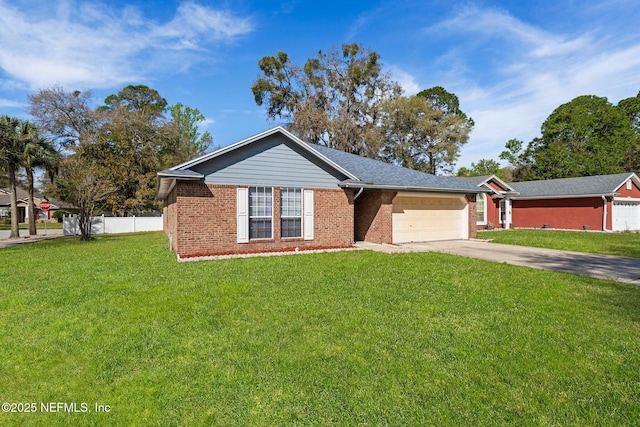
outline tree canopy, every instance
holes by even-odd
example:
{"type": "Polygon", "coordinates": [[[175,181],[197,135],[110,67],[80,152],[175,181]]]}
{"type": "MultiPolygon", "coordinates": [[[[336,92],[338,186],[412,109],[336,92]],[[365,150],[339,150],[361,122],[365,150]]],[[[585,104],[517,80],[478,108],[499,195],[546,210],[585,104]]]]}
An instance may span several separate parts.
{"type": "Polygon", "coordinates": [[[473,121],[460,111],[458,98],[441,87],[428,89],[413,97],[403,97],[400,85],[384,72],[380,55],[357,44],[343,44],[340,49],[335,48],[327,52],[320,51],[301,66],[293,64],[285,52],[263,57],[258,63],[261,73],[251,87],[257,105],[265,106],[267,115],[272,120],[281,119],[287,128],[303,140],[359,155],[384,160],[431,173],[450,171],[473,125],[473,121]]]}
{"type": "Polygon", "coordinates": [[[282,119],[290,130],[306,141],[373,158],[378,158],[383,142],[383,134],[379,125],[385,101],[401,94],[401,87],[383,71],[379,55],[357,44],[343,44],[339,50],[335,48],[327,52],[319,51],[316,57],[311,58],[302,66],[293,65],[285,52],[263,57],[258,64],[262,74],[251,87],[257,105],[266,105],[269,119],[282,119]]]}
{"type": "Polygon", "coordinates": [[[637,97],[624,100],[614,107],[606,98],[590,95],[578,97],[554,110],[541,126],[541,137],[533,139],[525,148],[523,142],[518,140],[510,140],[499,158],[509,161],[514,168],[514,178],[521,180],[563,178],[618,173],[628,171],[639,171],[640,165],[638,157],[640,141],[638,123],[640,115],[640,104],[637,97]]]}
{"type": "Polygon", "coordinates": [[[422,91],[413,97],[397,97],[387,103],[387,110],[383,120],[386,141],[384,147],[383,159],[407,167],[434,174],[451,172],[463,145],[467,142],[474,123],[459,108],[459,101],[456,95],[448,92],[443,87],[436,87],[422,91]]]}
{"type": "Polygon", "coordinates": [[[509,168],[502,167],[499,162],[491,159],[480,159],[479,161],[472,163],[470,168],[462,167],[458,169],[457,176],[462,177],[483,176],[494,175],[506,182],[511,181],[512,177],[511,169],[509,168]]]}
{"type": "Polygon", "coordinates": [[[73,204],[81,210],[81,224],[86,224],[87,218],[97,210],[123,215],[128,215],[160,209],[155,197],[157,171],[201,154],[208,148],[212,140],[208,132],[201,134],[198,129],[198,124],[204,121],[204,116],[197,110],[179,103],[169,107],[166,101],[156,90],[143,85],[130,85],[116,93],[106,97],[103,104],[95,108],[91,107],[92,101],[90,92],[67,91],[57,86],[34,93],[30,98],[30,112],[47,135],[63,149],[65,156],[60,165],[60,174],[56,180],[53,190],[60,199],[73,204]]]}

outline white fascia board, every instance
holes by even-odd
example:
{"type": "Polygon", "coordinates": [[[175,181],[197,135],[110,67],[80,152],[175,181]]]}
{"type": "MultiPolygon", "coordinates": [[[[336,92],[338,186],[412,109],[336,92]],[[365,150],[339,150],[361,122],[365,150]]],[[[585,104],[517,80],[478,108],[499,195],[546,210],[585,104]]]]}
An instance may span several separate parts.
{"type": "Polygon", "coordinates": [[[615,193],[617,191],[630,179],[635,182],[636,186],[640,187],[640,179],[635,173],[631,173],[619,184],[614,190],[615,193]]]}
{"type": "Polygon", "coordinates": [[[580,198],[589,198],[606,196],[607,197],[612,197],[620,194],[619,193],[611,192],[613,193],[597,194],[575,195],[567,195],[545,196],[532,196],[522,197],[516,196],[510,198],[513,200],[525,200],[548,199],[557,199],[580,198]]]}
{"type": "Polygon", "coordinates": [[[477,193],[489,193],[489,191],[478,187],[469,189],[451,188],[427,187],[415,186],[409,186],[391,185],[377,184],[359,183],[340,183],[339,186],[345,188],[357,188],[370,189],[383,190],[398,191],[421,192],[444,193],[470,194],[477,193]]]}
{"type": "Polygon", "coordinates": [[[510,186],[495,175],[492,175],[483,182],[482,185],[487,185],[488,187],[488,182],[492,180],[496,181],[507,193],[510,192],[514,192],[515,190],[510,186]]]}

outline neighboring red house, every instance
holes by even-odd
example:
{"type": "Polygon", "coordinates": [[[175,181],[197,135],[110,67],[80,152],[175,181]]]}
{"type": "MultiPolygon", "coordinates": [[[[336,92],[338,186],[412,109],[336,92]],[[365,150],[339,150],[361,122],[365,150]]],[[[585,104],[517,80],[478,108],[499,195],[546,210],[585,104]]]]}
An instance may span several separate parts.
{"type": "Polygon", "coordinates": [[[482,193],[478,194],[476,201],[477,229],[506,228],[510,228],[511,224],[511,205],[510,198],[518,194],[511,186],[503,181],[495,175],[485,175],[487,176],[467,177],[453,177],[455,180],[479,187],[488,191],[487,193],[482,193]]]}
{"type": "Polygon", "coordinates": [[[350,247],[357,240],[392,244],[419,241],[473,238],[476,234],[475,195],[486,191],[475,186],[304,142],[281,127],[277,127],[159,173],[157,198],[164,201],[164,228],[172,248],[180,258],[215,255],[350,247]]]}
{"type": "Polygon", "coordinates": [[[510,183],[509,185],[520,194],[511,196],[512,210],[512,227],[600,230],[611,231],[640,230],[640,181],[635,173],[620,174],[510,183]]]}

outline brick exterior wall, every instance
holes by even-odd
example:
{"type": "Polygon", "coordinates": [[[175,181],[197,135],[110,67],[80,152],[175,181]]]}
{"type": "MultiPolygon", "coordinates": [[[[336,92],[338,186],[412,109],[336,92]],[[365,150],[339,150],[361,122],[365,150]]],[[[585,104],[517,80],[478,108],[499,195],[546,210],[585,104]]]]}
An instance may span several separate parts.
{"type": "MultiPolygon", "coordinates": [[[[591,198],[553,199],[525,200],[512,200],[512,223],[514,227],[529,228],[542,228],[546,223],[550,228],[569,229],[582,229],[585,225],[591,230],[602,230],[602,226],[604,210],[604,201],[599,197],[591,198]]],[[[608,221],[607,228],[611,228],[611,202],[608,202],[608,221]]]]}
{"type": "MultiPolygon", "coordinates": [[[[175,228],[172,228],[171,219],[166,220],[166,233],[174,233],[174,249],[180,257],[186,257],[296,250],[349,247],[353,244],[354,214],[353,190],[307,189],[314,191],[314,239],[307,241],[302,238],[280,238],[280,192],[278,187],[273,188],[273,239],[252,240],[248,243],[237,243],[237,186],[188,183],[177,183],[175,187],[175,228]]],[[[165,212],[170,212],[171,204],[168,200],[165,212]]]]}
{"type": "MultiPolygon", "coordinates": [[[[473,239],[477,238],[477,234],[476,201],[476,194],[467,194],[466,199],[468,203],[468,235],[469,239],[473,239]]],[[[489,197],[489,203],[491,200],[489,197]]]]}
{"type": "Polygon", "coordinates": [[[176,243],[175,236],[177,236],[177,219],[176,190],[175,186],[164,201],[163,212],[163,229],[169,240],[169,245],[172,250],[176,250],[176,243]]]}
{"type": "Polygon", "coordinates": [[[355,224],[355,237],[357,241],[365,241],[375,243],[392,243],[392,220],[393,206],[392,202],[397,193],[393,191],[365,191],[356,199],[355,208],[356,219],[355,224]]]}

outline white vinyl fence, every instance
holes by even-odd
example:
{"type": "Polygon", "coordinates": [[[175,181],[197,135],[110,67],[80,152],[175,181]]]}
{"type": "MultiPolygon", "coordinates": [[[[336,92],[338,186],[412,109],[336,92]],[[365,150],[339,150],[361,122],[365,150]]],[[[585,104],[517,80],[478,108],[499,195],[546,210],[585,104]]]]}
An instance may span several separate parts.
{"type": "MultiPolygon", "coordinates": [[[[125,233],[151,231],[159,231],[163,229],[163,217],[137,217],[133,216],[129,217],[107,217],[103,216],[92,217],[92,234],[105,234],[125,233]]],[[[63,232],[65,236],[70,235],[76,235],[80,234],[79,222],[77,215],[65,216],[63,219],[63,232]]]]}

